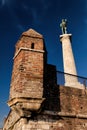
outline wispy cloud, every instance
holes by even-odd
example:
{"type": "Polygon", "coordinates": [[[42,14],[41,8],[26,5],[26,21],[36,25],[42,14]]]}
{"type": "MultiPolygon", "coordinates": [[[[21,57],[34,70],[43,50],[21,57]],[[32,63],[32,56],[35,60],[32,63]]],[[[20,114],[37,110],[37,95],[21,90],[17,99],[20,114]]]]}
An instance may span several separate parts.
{"type": "Polygon", "coordinates": [[[40,25],[47,14],[47,13],[52,5],[52,2],[51,2],[44,0],[37,0],[39,1],[32,0],[31,2],[29,1],[24,1],[22,0],[21,2],[13,0],[0,0],[0,5],[1,9],[5,7],[6,8],[10,18],[11,18],[12,22],[11,20],[11,24],[16,25],[16,27],[23,31],[24,29],[24,27],[22,27],[27,25],[25,24],[29,24],[28,23],[33,25],[34,24],[40,25]],[[36,2],[35,3],[35,4],[32,3],[36,2]]]}
{"type": "Polygon", "coordinates": [[[51,2],[48,1],[47,3],[47,0],[42,0],[39,2],[41,2],[43,10],[46,11],[48,8],[49,10],[50,5],[51,7],[51,2]]]}
{"type": "Polygon", "coordinates": [[[5,0],[2,0],[1,3],[2,6],[5,5],[5,0]]]}
{"type": "Polygon", "coordinates": [[[38,15],[37,9],[31,8],[31,14],[33,19],[32,19],[34,24],[39,24],[40,22],[39,13],[38,15]]]}
{"type": "Polygon", "coordinates": [[[6,4],[6,6],[10,6],[14,1],[15,0],[0,0],[0,7],[4,7],[6,4]]]}
{"type": "Polygon", "coordinates": [[[1,0],[1,5],[2,7],[10,1],[8,0],[1,0]]]}
{"type": "Polygon", "coordinates": [[[18,24],[17,27],[19,30],[23,32],[25,29],[23,26],[24,25],[18,24]]]}
{"type": "Polygon", "coordinates": [[[24,4],[21,5],[21,6],[24,10],[28,11],[29,7],[28,5],[24,4]]]}
{"type": "Polygon", "coordinates": [[[33,19],[34,24],[39,24],[43,21],[42,20],[45,16],[46,14],[47,16],[47,12],[51,6],[51,2],[48,2],[44,0],[40,0],[39,2],[40,6],[39,8],[38,5],[35,7],[30,7],[30,9],[33,19]]]}

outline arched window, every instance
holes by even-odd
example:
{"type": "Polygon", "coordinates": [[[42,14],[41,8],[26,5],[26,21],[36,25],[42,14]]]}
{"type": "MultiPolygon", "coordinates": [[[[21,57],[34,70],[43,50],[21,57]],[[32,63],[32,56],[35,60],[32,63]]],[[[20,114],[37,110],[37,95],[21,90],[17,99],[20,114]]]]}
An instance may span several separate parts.
{"type": "Polygon", "coordinates": [[[34,49],[34,43],[31,44],[31,49],[34,49]]]}

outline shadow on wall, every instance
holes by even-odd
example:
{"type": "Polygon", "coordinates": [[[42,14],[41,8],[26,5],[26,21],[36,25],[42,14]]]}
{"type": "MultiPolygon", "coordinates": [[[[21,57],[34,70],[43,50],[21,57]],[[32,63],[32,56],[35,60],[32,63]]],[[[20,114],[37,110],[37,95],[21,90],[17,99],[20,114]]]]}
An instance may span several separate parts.
{"type": "Polygon", "coordinates": [[[44,80],[44,88],[43,97],[47,99],[45,100],[44,104],[44,108],[45,110],[56,111],[58,112],[61,111],[60,108],[60,97],[59,86],[57,84],[57,79],[56,70],[56,66],[50,65],[48,64],[45,69],[44,80]]]}

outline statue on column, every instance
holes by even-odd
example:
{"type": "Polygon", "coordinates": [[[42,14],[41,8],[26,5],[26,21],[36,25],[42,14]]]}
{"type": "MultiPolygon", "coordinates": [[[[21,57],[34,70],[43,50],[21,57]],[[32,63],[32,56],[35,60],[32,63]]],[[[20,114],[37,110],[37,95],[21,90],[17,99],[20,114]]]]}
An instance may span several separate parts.
{"type": "Polygon", "coordinates": [[[67,19],[62,19],[62,21],[60,25],[62,32],[62,34],[67,34],[67,19]]]}

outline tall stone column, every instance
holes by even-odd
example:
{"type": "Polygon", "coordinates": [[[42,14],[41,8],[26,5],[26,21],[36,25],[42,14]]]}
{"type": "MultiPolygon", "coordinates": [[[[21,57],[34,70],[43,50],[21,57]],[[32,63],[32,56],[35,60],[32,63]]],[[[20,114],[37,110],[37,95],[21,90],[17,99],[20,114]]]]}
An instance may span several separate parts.
{"type": "Polygon", "coordinates": [[[71,38],[72,34],[62,34],[64,35],[60,35],[60,40],[62,44],[63,59],[64,71],[64,73],[69,73],[64,75],[65,79],[65,86],[69,86],[82,89],[84,88],[83,85],[78,82],[77,74],[76,69],[74,58],[71,45],[71,38]],[[72,75],[67,75],[70,74],[72,75]],[[76,76],[73,76],[74,75],[76,76]]]}
{"type": "Polygon", "coordinates": [[[60,35],[60,40],[62,43],[63,59],[64,69],[65,74],[66,73],[73,74],[73,75],[77,75],[75,64],[74,58],[71,46],[71,40],[70,42],[71,36],[71,34],[62,34],[64,35],[60,35]]]}

